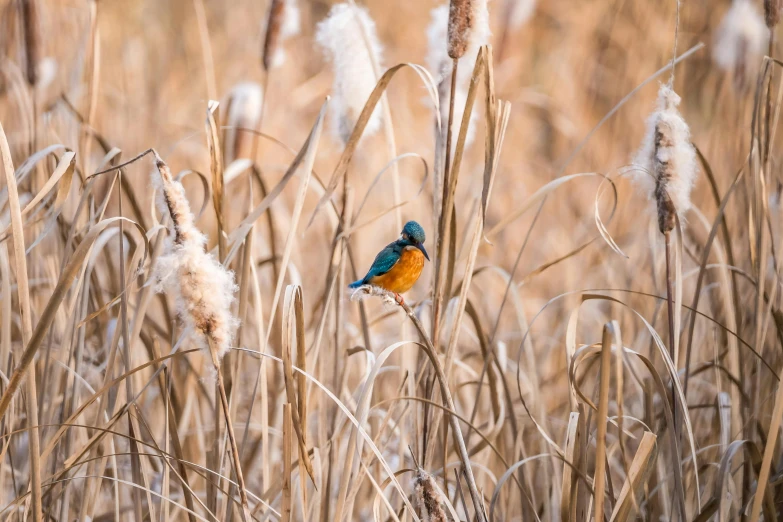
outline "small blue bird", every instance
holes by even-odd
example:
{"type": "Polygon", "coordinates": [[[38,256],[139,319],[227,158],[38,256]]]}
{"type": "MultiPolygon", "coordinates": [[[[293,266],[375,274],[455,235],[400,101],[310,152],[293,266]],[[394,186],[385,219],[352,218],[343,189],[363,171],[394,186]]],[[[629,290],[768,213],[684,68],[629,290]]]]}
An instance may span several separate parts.
{"type": "Polygon", "coordinates": [[[425,259],[430,260],[423,245],[425,238],[424,228],[415,221],[410,221],[405,224],[399,239],[386,246],[376,257],[371,267],[364,278],[350,284],[349,288],[357,288],[363,285],[370,285],[379,287],[394,293],[399,303],[403,301],[399,294],[406,292],[413,286],[420,276],[423,268],[425,259]]]}

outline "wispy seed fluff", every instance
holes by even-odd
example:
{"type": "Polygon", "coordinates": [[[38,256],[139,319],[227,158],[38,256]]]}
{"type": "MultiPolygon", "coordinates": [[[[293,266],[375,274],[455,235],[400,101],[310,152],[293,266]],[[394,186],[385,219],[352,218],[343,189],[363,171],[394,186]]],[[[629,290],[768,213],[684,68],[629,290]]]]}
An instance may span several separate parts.
{"type": "Polygon", "coordinates": [[[300,13],[296,0],[272,0],[266,22],[264,42],[262,54],[262,63],[265,70],[283,65],[285,58],[285,52],[283,46],[286,40],[299,34],[301,28],[300,23],[300,13]]]}
{"type": "MultiPolygon", "coordinates": [[[[316,41],[333,66],[334,78],[331,102],[335,115],[332,119],[332,132],[345,143],[348,139],[366,102],[376,85],[377,81],[374,64],[380,65],[382,49],[376,33],[376,27],[366,9],[345,2],[332,7],[327,18],[318,24],[316,32],[316,41]]],[[[364,136],[372,134],[380,128],[381,120],[380,104],[378,104],[370,118],[364,132],[364,136]]]]}
{"type": "Polygon", "coordinates": [[[229,128],[225,130],[224,149],[224,158],[226,165],[239,158],[249,157],[251,149],[251,144],[254,137],[251,133],[235,130],[239,128],[256,130],[261,116],[263,97],[263,91],[260,85],[254,82],[243,82],[234,86],[229,93],[227,102],[228,108],[226,123],[229,128]]]}
{"type": "Polygon", "coordinates": [[[218,364],[229,349],[238,323],[230,310],[237,289],[232,272],[226,270],[212,255],[205,252],[206,237],[195,227],[193,215],[182,184],[174,179],[168,165],[155,153],[158,175],[153,173],[152,182],[157,191],[157,206],[162,215],[168,213],[171,217],[173,233],[167,236],[164,253],[157,260],[154,273],[157,291],[168,291],[175,297],[177,313],[186,326],[199,334],[197,341],[201,346],[210,350],[213,360],[218,364]]]}
{"type": "Polygon", "coordinates": [[[713,60],[719,68],[733,74],[737,87],[741,89],[748,85],[749,80],[754,76],[764,54],[769,36],[769,31],[761,14],[750,0],[734,0],[730,8],[726,13],[717,30],[712,55],[713,60]]]}
{"type": "Polygon", "coordinates": [[[690,193],[696,177],[696,152],[690,141],[690,129],[677,108],[681,98],[667,85],[661,85],[659,90],[656,110],[648,117],[645,137],[633,163],[642,169],[636,177],[641,187],[651,200],[656,202],[659,230],[663,233],[669,233],[675,226],[675,214],[683,223],[685,214],[691,206],[690,193]]]}
{"type": "Polygon", "coordinates": [[[441,505],[440,494],[434,483],[432,476],[424,470],[419,469],[415,481],[415,499],[423,522],[448,522],[445,511],[441,505]]]}
{"type": "MultiPolygon", "coordinates": [[[[452,66],[453,61],[449,54],[450,11],[452,7],[445,4],[432,10],[430,24],[427,31],[428,47],[427,64],[438,86],[440,106],[440,114],[445,136],[449,113],[452,66]]],[[[452,143],[456,146],[456,136],[460,128],[469,85],[476,59],[481,47],[488,43],[490,37],[489,16],[486,0],[475,0],[469,3],[472,23],[465,37],[466,48],[458,68],[455,94],[454,115],[452,129],[453,138],[452,143]]],[[[475,104],[468,129],[466,144],[471,144],[475,135],[475,122],[478,112],[475,104]]]]}

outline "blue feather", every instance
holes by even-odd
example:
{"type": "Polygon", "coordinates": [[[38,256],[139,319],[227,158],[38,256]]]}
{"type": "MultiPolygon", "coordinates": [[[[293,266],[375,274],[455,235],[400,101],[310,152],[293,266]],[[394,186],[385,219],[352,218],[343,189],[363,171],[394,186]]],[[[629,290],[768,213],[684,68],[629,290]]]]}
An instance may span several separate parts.
{"type": "Polygon", "coordinates": [[[365,277],[350,284],[349,288],[357,288],[366,284],[370,284],[371,279],[375,277],[380,276],[390,271],[393,266],[399,261],[402,252],[406,245],[403,241],[395,241],[387,246],[379,252],[365,277]]]}

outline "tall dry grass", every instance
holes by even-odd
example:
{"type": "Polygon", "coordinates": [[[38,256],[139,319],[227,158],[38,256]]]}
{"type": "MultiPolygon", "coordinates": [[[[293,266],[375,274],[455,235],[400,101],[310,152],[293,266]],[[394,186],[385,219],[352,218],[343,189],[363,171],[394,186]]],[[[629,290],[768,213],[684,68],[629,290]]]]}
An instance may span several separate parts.
{"type": "Polygon", "coordinates": [[[783,300],[780,279],[783,232],[783,180],[780,175],[781,74],[778,1],[488,1],[490,34],[480,26],[485,1],[311,1],[56,2],[51,0],[0,0],[0,516],[4,520],[409,521],[776,520],[783,500],[783,385],[783,300]],[[347,290],[409,218],[424,224],[434,258],[402,304],[375,288],[347,290]],[[337,123],[335,136],[321,132],[328,119],[337,123]]]}

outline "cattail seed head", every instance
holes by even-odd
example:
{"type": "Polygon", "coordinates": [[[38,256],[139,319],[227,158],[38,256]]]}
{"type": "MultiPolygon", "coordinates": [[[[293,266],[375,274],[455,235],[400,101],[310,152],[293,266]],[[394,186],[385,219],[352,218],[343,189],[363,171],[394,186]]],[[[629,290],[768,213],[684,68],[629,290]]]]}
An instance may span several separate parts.
{"type": "MultiPolygon", "coordinates": [[[[332,64],[334,75],[332,106],[337,117],[332,119],[332,132],[346,143],[366,102],[376,85],[375,65],[379,66],[382,49],[376,33],[375,25],[366,9],[347,3],[341,3],[332,7],[327,18],[319,23],[316,32],[316,41],[332,64]]],[[[364,136],[371,134],[379,129],[381,121],[380,105],[377,105],[365,129],[364,136]]]]}
{"type": "Polygon", "coordinates": [[[451,0],[450,3],[448,23],[448,55],[453,59],[459,59],[464,55],[467,49],[470,31],[474,23],[473,17],[472,0],[451,0]]]}
{"type": "Polygon", "coordinates": [[[196,228],[190,206],[181,183],[173,177],[168,165],[155,153],[158,175],[152,174],[152,181],[158,193],[157,206],[162,214],[168,213],[171,217],[174,234],[166,240],[164,252],[156,261],[154,276],[157,291],[169,290],[175,297],[177,312],[182,321],[199,334],[198,343],[209,350],[213,360],[219,362],[229,349],[237,326],[237,321],[230,311],[236,289],[233,273],[225,269],[212,255],[205,252],[206,237],[196,228]]]}
{"type": "Polygon", "coordinates": [[[277,47],[284,14],[284,0],[272,0],[269,11],[262,57],[262,62],[265,70],[269,70],[271,66],[273,56],[277,47]]]}
{"type": "Polygon", "coordinates": [[[721,69],[733,74],[735,83],[738,89],[743,90],[747,87],[754,76],[765,50],[769,35],[769,31],[762,16],[750,0],[734,0],[730,8],[726,13],[717,30],[712,56],[714,62],[721,69]]]}
{"type": "Polygon", "coordinates": [[[780,20],[781,7],[783,9],[783,0],[764,0],[765,21],[768,28],[772,29],[777,25],[780,20]]]}
{"type": "Polygon", "coordinates": [[[268,72],[271,68],[282,65],[285,59],[285,54],[283,47],[284,41],[300,32],[300,21],[299,10],[295,0],[272,0],[267,18],[264,42],[262,52],[262,62],[264,69],[268,72]]]}
{"type": "Polygon", "coordinates": [[[659,228],[662,233],[668,233],[674,228],[677,215],[684,222],[684,215],[691,206],[690,193],[696,177],[696,152],[690,141],[690,129],[677,108],[681,98],[667,85],[660,85],[656,109],[647,120],[647,132],[633,163],[643,170],[636,178],[643,189],[656,204],[659,228]]]}
{"type": "Polygon", "coordinates": [[[38,78],[38,66],[40,55],[40,32],[39,23],[38,0],[20,0],[21,17],[24,33],[25,52],[26,64],[25,72],[28,83],[33,86],[36,85],[38,78]]]}
{"type": "MultiPolygon", "coordinates": [[[[438,85],[440,108],[440,117],[445,133],[449,114],[452,61],[449,51],[451,39],[447,42],[448,32],[451,26],[450,21],[451,5],[444,4],[431,10],[431,21],[427,30],[428,49],[427,58],[428,67],[438,85]]],[[[474,63],[481,47],[488,43],[491,34],[489,26],[489,16],[486,0],[472,0],[471,5],[474,23],[466,41],[466,49],[463,55],[465,64],[458,68],[454,104],[454,117],[452,123],[452,132],[455,136],[460,128],[470,80],[474,63]]],[[[466,145],[472,143],[474,137],[478,112],[474,106],[468,131],[466,145]]],[[[452,147],[457,146],[454,139],[452,147]]]]}
{"type": "Polygon", "coordinates": [[[422,469],[419,469],[415,481],[415,499],[423,522],[448,522],[446,514],[441,504],[441,496],[434,483],[434,480],[431,475],[422,469]]]}

